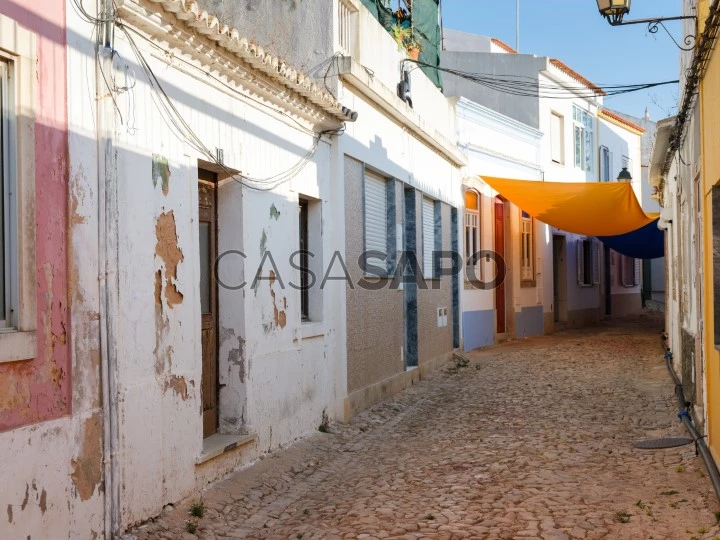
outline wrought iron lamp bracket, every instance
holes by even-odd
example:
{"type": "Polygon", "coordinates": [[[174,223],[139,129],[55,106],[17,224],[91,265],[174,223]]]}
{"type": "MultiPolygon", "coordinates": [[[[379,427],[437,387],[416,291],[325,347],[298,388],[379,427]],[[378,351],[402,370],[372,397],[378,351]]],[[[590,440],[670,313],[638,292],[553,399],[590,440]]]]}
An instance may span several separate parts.
{"type": "Polygon", "coordinates": [[[608,17],[608,22],[613,26],[618,26],[640,24],[648,24],[647,29],[649,33],[654,34],[658,32],[660,27],[662,27],[676,46],[681,50],[689,52],[694,50],[697,40],[697,22],[698,20],[696,16],[679,16],[675,17],[669,17],[631,20],[623,22],[622,18],[608,17]],[[666,27],[664,21],[687,20],[694,19],[696,31],[695,34],[686,35],[683,39],[683,44],[679,43],[666,27]]]}

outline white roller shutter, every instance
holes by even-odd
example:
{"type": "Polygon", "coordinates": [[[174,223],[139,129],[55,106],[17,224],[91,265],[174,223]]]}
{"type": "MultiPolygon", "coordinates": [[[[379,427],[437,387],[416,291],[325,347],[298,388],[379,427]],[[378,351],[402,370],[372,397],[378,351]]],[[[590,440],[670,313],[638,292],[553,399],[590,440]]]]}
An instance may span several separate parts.
{"type": "Polygon", "coordinates": [[[387,191],[387,181],[379,176],[366,171],[365,176],[365,250],[369,251],[373,250],[382,252],[387,254],[388,249],[387,216],[388,212],[387,191]]]}
{"type": "Polygon", "coordinates": [[[423,237],[423,274],[426,279],[430,279],[434,277],[433,266],[433,254],[435,247],[435,208],[434,201],[427,198],[423,198],[422,211],[423,237]]]}

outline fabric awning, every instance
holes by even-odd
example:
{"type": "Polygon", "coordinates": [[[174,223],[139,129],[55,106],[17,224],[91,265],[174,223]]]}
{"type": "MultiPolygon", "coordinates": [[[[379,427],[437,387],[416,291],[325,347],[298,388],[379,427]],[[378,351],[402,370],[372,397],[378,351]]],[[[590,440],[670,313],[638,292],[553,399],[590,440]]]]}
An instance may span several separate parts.
{"type": "Polygon", "coordinates": [[[604,237],[597,237],[603,243],[620,254],[637,259],[652,259],[664,257],[665,243],[664,232],[658,228],[658,220],[654,220],[647,225],[637,230],[623,235],[604,237]]]}
{"type": "Polygon", "coordinates": [[[621,182],[602,182],[574,183],[529,181],[480,176],[485,182],[502,196],[535,218],[547,224],[570,233],[591,236],[604,237],[621,235],[641,229],[657,219],[658,214],[646,214],[642,209],[629,183],[621,182]]]}

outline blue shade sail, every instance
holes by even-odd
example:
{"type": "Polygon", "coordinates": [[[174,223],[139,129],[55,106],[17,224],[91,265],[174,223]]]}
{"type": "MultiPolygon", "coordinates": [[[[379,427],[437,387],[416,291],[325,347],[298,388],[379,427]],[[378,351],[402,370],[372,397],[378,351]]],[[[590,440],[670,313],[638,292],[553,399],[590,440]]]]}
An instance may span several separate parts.
{"type": "Polygon", "coordinates": [[[626,256],[638,259],[652,259],[664,257],[664,232],[658,228],[658,221],[657,219],[634,231],[616,236],[598,236],[597,238],[607,246],[619,253],[626,256]]]}

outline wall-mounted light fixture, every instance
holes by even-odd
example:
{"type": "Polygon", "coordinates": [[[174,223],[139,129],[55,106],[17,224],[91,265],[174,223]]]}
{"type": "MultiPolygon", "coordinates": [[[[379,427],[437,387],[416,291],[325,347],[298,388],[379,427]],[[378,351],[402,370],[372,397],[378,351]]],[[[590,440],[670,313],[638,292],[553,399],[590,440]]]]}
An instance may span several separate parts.
{"type": "Polygon", "coordinates": [[[636,24],[648,24],[648,32],[653,34],[657,33],[660,27],[664,29],[679,49],[686,51],[691,51],[695,48],[696,38],[696,34],[686,36],[683,40],[684,46],[678,43],[662,22],[666,21],[670,21],[691,19],[695,21],[696,29],[697,27],[697,16],[687,16],[665,17],[646,19],[640,19],[625,21],[624,16],[630,13],[631,3],[632,0],[597,0],[598,8],[602,16],[604,16],[612,26],[616,26],[636,24]]]}

